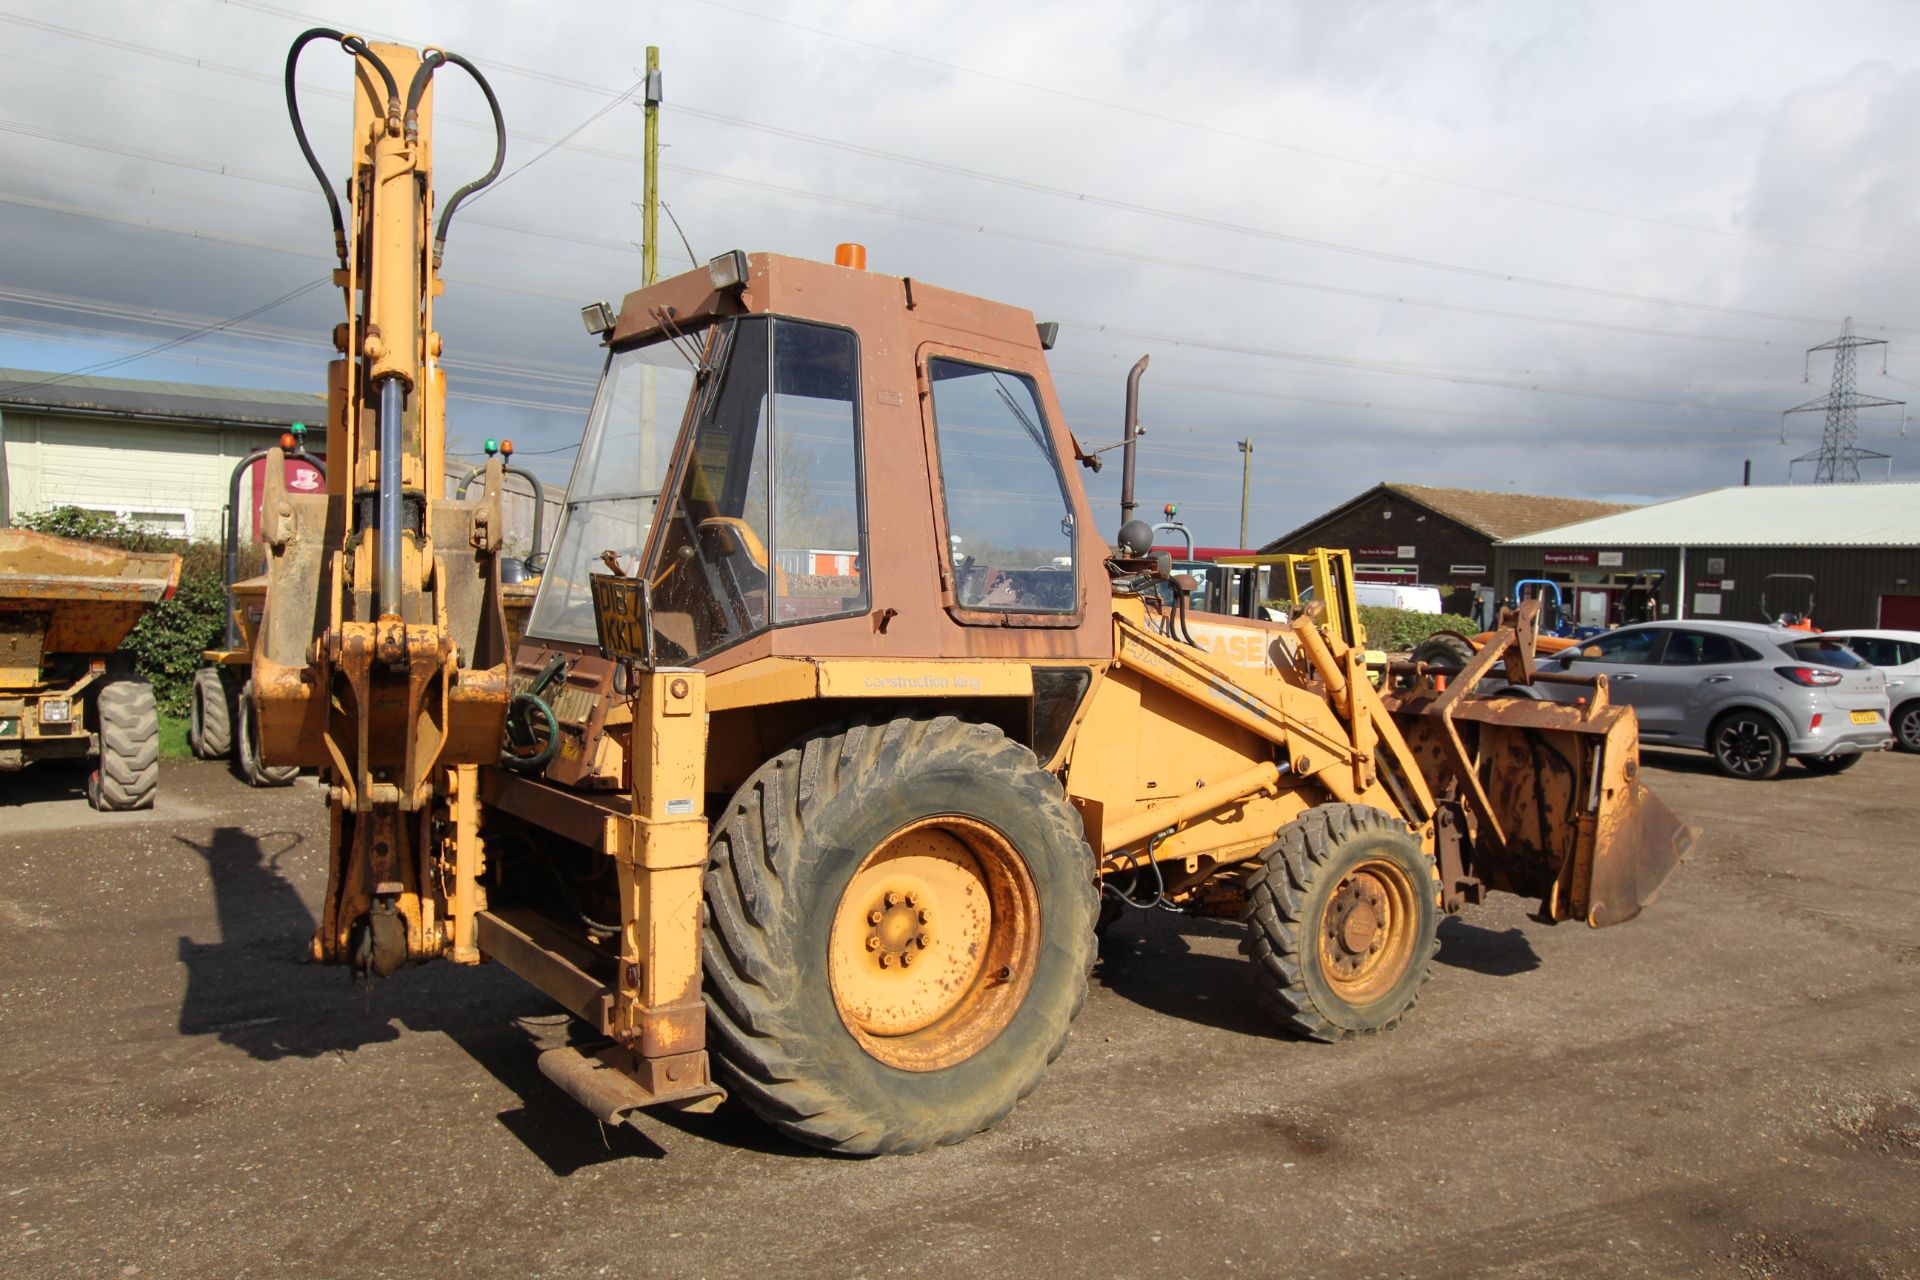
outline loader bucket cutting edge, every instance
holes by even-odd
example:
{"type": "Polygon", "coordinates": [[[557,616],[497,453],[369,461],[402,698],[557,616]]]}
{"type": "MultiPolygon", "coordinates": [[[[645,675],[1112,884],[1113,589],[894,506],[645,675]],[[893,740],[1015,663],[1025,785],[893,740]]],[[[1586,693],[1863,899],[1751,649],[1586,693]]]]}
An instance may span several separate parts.
{"type": "Polygon", "coordinates": [[[1658,890],[1678,863],[1692,850],[1697,839],[1697,830],[1682,823],[1656,794],[1636,777],[1613,799],[1611,813],[1603,807],[1597,830],[1585,919],[1591,927],[1598,928],[1631,920],[1655,900],[1658,890]]]}

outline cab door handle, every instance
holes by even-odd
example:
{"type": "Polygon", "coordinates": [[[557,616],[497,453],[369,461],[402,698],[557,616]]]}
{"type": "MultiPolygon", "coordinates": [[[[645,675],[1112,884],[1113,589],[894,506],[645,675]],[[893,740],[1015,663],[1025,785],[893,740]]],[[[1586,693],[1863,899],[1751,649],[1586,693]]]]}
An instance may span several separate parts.
{"type": "Polygon", "coordinates": [[[1721,674],[1708,677],[1703,680],[1703,683],[1717,683],[1730,682],[1733,678],[1731,675],[1721,674]]]}
{"type": "Polygon", "coordinates": [[[1632,681],[1638,679],[1638,674],[1630,672],[1622,672],[1611,677],[1611,683],[1618,683],[1632,681]]]}

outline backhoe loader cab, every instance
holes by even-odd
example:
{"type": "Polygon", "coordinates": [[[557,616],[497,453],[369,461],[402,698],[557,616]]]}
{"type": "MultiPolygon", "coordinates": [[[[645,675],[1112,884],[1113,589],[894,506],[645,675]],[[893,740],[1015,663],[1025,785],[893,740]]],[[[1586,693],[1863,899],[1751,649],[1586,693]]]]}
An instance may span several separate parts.
{"type": "Polygon", "coordinates": [[[692,273],[629,298],[609,339],[610,355],[583,444],[549,569],[527,630],[534,640],[592,646],[595,642],[589,575],[612,572],[604,554],[650,583],[657,660],[723,671],[769,656],[1100,657],[1110,652],[1104,544],[1064,466],[1074,451],[1053,395],[1031,315],[911,281],[774,255],[723,255],[739,282],[715,289],[711,272],[692,273]]]}
{"type": "Polygon", "coordinates": [[[1450,689],[1405,666],[1377,692],[1358,646],[1312,622],[1207,617],[1196,639],[1178,577],[1105,541],[1089,509],[1030,313],[880,273],[777,256],[735,254],[627,297],[606,340],[610,352],[552,555],[510,673],[517,713],[502,764],[458,784],[440,876],[450,956],[503,962],[580,1016],[578,1042],[542,1054],[542,1070],[605,1119],[648,1105],[708,1105],[725,1086],[794,1137],[849,1152],[909,1151],[959,1139],[1000,1119],[1041,1077],[1084,998],[1098,923],[1130,905],[1243,916],[1256,998],[1285,1028],[1322,1041],[1390,1027],[1411,1007],[1436,945],[1437,918],[1501,889],[1538,899],[1543,917],[1612,924],[1640,911],[1691,838],[1639,781],[1633,712],[1609,705],[1601,679],[1583,706],[1470,696],[1497,662],[1510,683],[1531,680],[1531,609],[1512,616],[1450,689]]]}

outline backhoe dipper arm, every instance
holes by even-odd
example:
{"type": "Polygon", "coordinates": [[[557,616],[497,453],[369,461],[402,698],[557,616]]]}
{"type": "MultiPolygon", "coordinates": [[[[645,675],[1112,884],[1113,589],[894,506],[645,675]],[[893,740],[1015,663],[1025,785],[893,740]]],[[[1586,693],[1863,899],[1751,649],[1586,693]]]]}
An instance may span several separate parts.
{"type": "Polygon", "coordinates": [[[437,885],[449,880],[454,768],[496,759],[508,702],[506,636],[498,585],[501,463],[487,464],[484,495],[473,501],[446,500],[444,386],[432,308],[443,288],[436,271],[453,202],[442,215],[434,240],[431,113],[433,72],[451,62],[476,79],[494,112],[498,141],[492,167],[459,194],[475,192],[499,175],[505,135],[491,90],[470,62],[438,50],[417,51],[316,27],[297,38],[288,54],[285,86],[297,142],[325,192],[341,264],[335,275],[348,307],[329,372],[329,467],[325,497],[288,494],[277,450],[268,460],[262,536],[270,551],[268,594],[253,658],[253,687],[265,761],[324,768],[332,816],[330,881],[315,956],[386,974],[403,961],[440,954],[451,938],[437,885]],[[303,48],[318,40],[336,41],[356,66],[352,160],[344,212],[306,138],[297,105],[293,72],[303,48]]]}

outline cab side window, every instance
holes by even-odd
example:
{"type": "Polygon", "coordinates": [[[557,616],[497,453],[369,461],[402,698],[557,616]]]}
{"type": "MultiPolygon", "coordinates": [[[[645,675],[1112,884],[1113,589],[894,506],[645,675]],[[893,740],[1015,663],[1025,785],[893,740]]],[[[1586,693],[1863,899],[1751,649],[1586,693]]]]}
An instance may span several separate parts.
{"type": "Polygon", "coordinates": [[[1078,602],[1073,511],[1033,381],[1024,375],[935,357],[927,363],[955,594],[962,609],[1025,614],[1074,612],[1078,602]]]}

